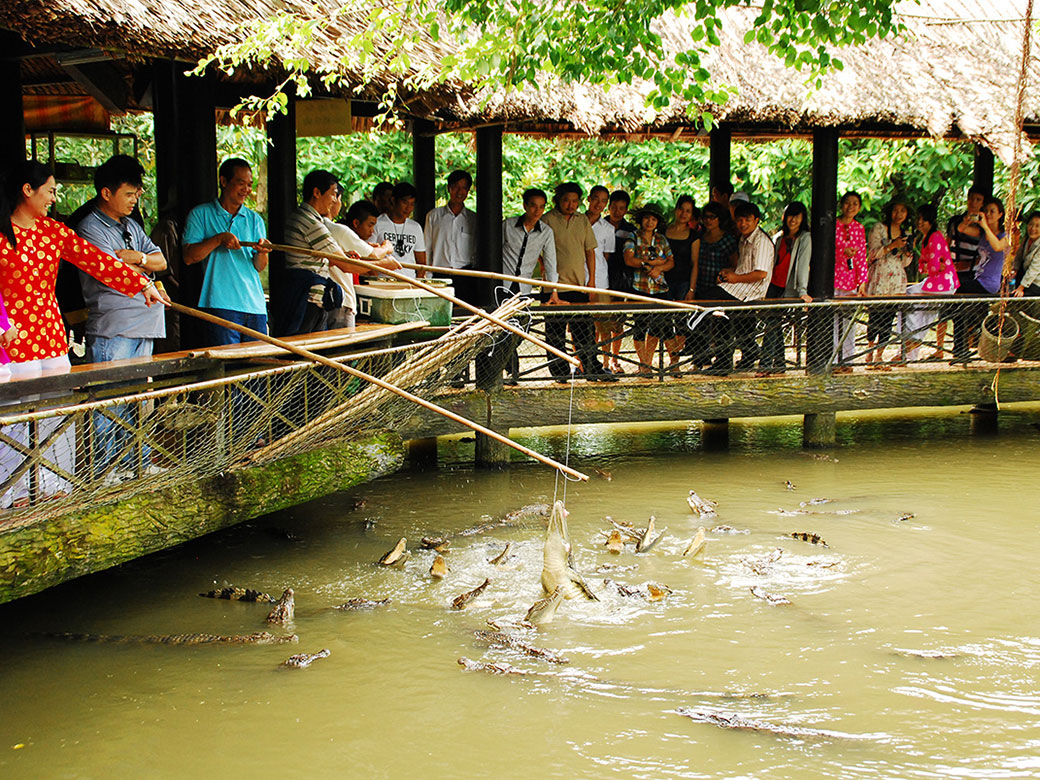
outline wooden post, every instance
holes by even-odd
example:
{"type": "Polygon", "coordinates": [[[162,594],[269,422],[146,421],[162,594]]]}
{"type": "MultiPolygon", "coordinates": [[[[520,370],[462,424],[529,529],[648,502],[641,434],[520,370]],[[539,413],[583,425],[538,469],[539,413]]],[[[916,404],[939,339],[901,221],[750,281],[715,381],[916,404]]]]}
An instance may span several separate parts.
{"type": "Polygon", "coordinates": [[[0,103],[2,107],[0,123],[0,158],[7,162],[26,159],[26,134],[22,96],[21,69],[18,55],[23,51],[25,44],[17,34],[0,30],[0,40],[5,56],[0,61],[0,103]]]}
{"type": "Polygon", "coordinates": [[[702,446],[705,451],[724,451],[729,449],[729,418],[713,418],[701,420],[701,430],[702,446]]]}
{"type": "Polygon", "coordinates": [[[407,460],[413,467],[426,468],[435,468],[438,461],[438,441],[436,437],[427,437],[425,438],[411,439],[406,443],[407,451],[407,460]]]}
{"type": "Polygon", "coordinates": [[[992,402],[977,403],[969,412],[970,430],[973,435],[994,435],[998,433],[999,421],[998,406],[992,402]]]}
{"type": "Polygon", "coordinates": [[[836,412],[820,412],[803,415],[803,446],[807,448],[822,448],[834,446],[836,440],[836,412]]]}
{"type": "Polygon", "coordinates": [[[981,145],[975,145],[973,169],[973,186],[988,195],[992,195],[994,182],[994,156],[991,150],[981,145]]]}
{"type": "MultiPolygon", "coordinates": [[[[502,125],[490,126],[476,129],[476,149],[477,171],[475,184],[476,188],[477,236],[476,269],[484,271],[502,273],[502,222],[503,216],[502,193],[502,125]]],[[[473,280],[475,286],[473,303],[488,305],[493,302],[493,283],[483,280],[473,280]]]]}
{"type": "Polygon", "coordinates": [[[709,133],[709,199],[712,188],[731,181],[731,130],[728,126],[718,125],[709,133]]]}
{"type": "MultiPolygon", "coordinates": [[[[153,63],[153,108],[156,160],[156,188],[159,219],[173,219],[179,236],[183,234],[188,212],[197,205],[213,200],[218,194],[217,169],[215,103],[210,77],[189,77],[184,75],[185,63],[159,59],[153,63]]],[[[194,307],[198,304],[204,273],[204,264],[185,266],[179,256],[167,258],[179,286],[170,289],[177,301],[194,307]]],[[[181,349],[205,344],[204,327],[196,320],[183,320],[181,324],[181,349]]]]}
{"type": "MultiPolygon", "coordinates": [[[[294,97],[290,95],[285,113],[272,117],[267,124],[267,135],[269,140],[268,157],[268,236],[275,243],[283,243],[286,220],[301,200],[297,188],[295,105],[294,97]]],[[[285,289],[283,282],[286,264],[285,255],[281,252],[272,252],[268,268],[269,289],[270,293],[269,318],[284,310],[282,294],[285,289]]],[[[271,327],[270,332],[279,334],[282,330],[274,322],[275,327],[271,327]]]]}
{"type": "MultiPolygon", "coordinates": [[[[834,294],[835,225],[837,204],[838,142],[839,134],[836,128],[815,128],[813,136],[812,232],[812,251],[810,265],[808,293],[815,299],[829,300],[834,294]]],[[[833,346],[832,312],[810,308],[806,335],[807,345],[807,370],[813,374],[825,371],[833,346]]]]}
{"type": "Polygon", "coordinates": [[[418,192],[413,217],[420,225],[425,225],[426,214],[435,207],[436,137],[432,121],[416,118],[412,123],[413,166],[413,182],[418,192]]]}

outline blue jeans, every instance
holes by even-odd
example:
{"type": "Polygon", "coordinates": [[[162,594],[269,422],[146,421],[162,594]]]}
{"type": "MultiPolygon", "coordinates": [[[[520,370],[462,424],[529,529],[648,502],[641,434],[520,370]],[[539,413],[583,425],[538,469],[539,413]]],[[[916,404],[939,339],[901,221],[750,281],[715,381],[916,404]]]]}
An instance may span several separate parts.
{"type": "MultiPolygon", "coordinates": [[[[93,412],[94,453],[95,459],[94,473],[99,476],[133,439],[133,434],[114,420],[99,412],[93,412]]],[[[95,363],[151,356],[153,349],[153,339],[116,336],[108,337],[87,335],[87,341],[90,361],[95,363]]],[[[149,464],[151,448],[143,443],[136,461],[133,453],[126,453],[120,461],[119,467],[133,470],[145,467],[149,464]]],[[[137,428],[139,419],[138,409],[134,406],[121,404],[110,408],[111,413],[132,428],[137,428]]]]}
{"type": "MultiPolygon", "coordinates": [[[[268,333],[266,314],[253,314],[231,310],[216,308],[205,308],[204,311],[239,325],[243,325],[264,334],[268,333]]],[[[207,336],[211,346],[216,346],[240,343],[251,339],[230,328],[214,324],[207,324],[207,336]]]]}

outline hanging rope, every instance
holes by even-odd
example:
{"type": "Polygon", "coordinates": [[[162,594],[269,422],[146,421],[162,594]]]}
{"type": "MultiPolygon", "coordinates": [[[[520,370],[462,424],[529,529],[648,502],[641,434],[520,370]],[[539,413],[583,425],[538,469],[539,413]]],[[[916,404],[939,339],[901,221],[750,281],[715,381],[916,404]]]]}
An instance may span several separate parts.
{"type": "MultiPolygon", "coordinates": [[[[1027,87],[1033,23],[1033,0],[1027,0],[1023,34],[1022,54],[1017,88],[1013,135],[1014,139],[1014,150],[1008,185],[1009,189],[1005,212],[1005,223],[1009,218],[1015,221],[1008,229],[1010,241],[1004,260],[1000,290],[1000,302],[998,312],[998,343],[1002,338],[1010,290],[1010,283],[1014,273],[1014,262],[1021,238],[1016,216],[1018,191],[1021,177],[1021,159],[1024,136],[1024,102],[1027,87]]],[[[999,388],[1000,364],[999,362],[992,385],[995,401],[999,407],[999,388]]]]}

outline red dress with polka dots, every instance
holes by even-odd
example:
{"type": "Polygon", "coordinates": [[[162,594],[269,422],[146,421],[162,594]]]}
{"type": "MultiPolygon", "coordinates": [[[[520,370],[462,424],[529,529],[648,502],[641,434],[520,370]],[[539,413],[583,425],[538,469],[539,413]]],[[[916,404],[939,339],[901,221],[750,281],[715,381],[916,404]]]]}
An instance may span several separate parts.
{"type": "Polygon", "coordinates": [[[128,296],[138,293],[147,285],[148,279],[78,236],[69,228],[50,218],[39,218],[31,229],[25,229],[13,224],[17,248],[12,248],[6,237],[0,234],[0,290],[10,319],[19,326],[21,333],[7,349],[12,362],[25,362],[67,355],[68,343],[55,292],[59,263],[64,259],[108,286],[128,296]]]}

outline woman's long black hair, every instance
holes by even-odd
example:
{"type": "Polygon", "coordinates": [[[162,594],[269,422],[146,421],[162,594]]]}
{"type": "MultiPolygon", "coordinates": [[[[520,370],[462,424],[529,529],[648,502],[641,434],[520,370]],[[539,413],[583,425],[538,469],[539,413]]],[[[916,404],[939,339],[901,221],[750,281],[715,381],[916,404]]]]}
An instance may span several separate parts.
{"type": "Polygon", "coordinates": [[[16,248],[16,240],[11,220],[13,212],[23,198],[22,190],[24,185],[29,184],[30,188],[35,190],[44,185],[52,175],[50,169],[45,165],[34,160],[28,160],[19,162],[10,167],[4,175],[0,177],[0,234],[6,237],[12,248],[16,248]]]}
{"type": "Polygon", "coordinates": [[[797,235],[810,230],[810,220],[806,206],[801,202],[795,201],[788,204],[783,213],[781,230],[782,234],[785,238],[793,238],[796,236],[788,236],[787,218],[798,214],[802,214],[802,220],[797,235]]]}

